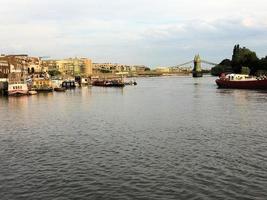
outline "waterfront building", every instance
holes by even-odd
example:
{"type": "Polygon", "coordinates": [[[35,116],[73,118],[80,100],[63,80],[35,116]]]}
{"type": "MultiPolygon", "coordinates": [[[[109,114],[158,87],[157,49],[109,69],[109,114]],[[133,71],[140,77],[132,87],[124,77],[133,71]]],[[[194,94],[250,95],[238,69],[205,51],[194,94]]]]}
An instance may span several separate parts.
{"type": "Polygon", "coordinates": [[[59,72],[63,75],[67,75],[74,76],[74,67],[72,61],[71,63],[69,59],[64,59],[62,60],[57,60],[56,63],[57,68],[59,72]]]}
{"type": "Polygon", "coordinates": [[[27,70],[29,74],[38,73],[44,72],[43,67],[42,69],[41,61],[39,57],[28,57],[27,60],[27,70]]]}
{"type": "Polygon", "coordinates": [[[47,70],[43,68],[42,63],[39,57],[29,57],[28,55],[24,54],[21,54],[17,55],[2,55],[0,58],[0,66],[2,66],[0,70],[6,70],[9,72],[7,73],[18,72],[22,72],[22,71],[27,74],[39,73],[47,71],[47,70]],[[8,63],[8,67],[7,65],[6,63],[8,63]],[[5,69],[2,68],[5,67],[5,69]]]}
{"type": "Polygon", "coordinates": [[[82,58],[80,59],[81,65],[81,73],[86,76],[92,76],[93,72],[93,67],[92,60],[87,58],[82,58]]]}
{"type": "Polygon", "coordinates": [[[169,73],[170,72],[170,68],[166,67],[157,67],[155,70],[156,72],[161,73],[169,73]]]}
{"type": "Polygon", "coordinates": [[[28,55],[24,54],[19,54],[21,55],[7,55],[3,57],[8,61],[10,69],[9,73],[22,73],[26,75],[28,73],[27,69],[29,65],[28,55]]]}
{"type": "Polygon", "coordinates": [[[57,62],[56,60],[42,60],[41,63],[42,69],[46,72],[54,71],[58,71],[57,62]]]}
{"type": "Polygon", "coordinates": [[[137,73],[142,73],[146,71],[150,71],[150,68],[147,67],[143,65],[139,65],[135,66],[135,68],[137,73]]]}
{"type": "Polygon", "coordinates": [[[10,66],[7,58],[2,56],[0,58],[0,78],[7,78],[9,73],[10,73],[10,66]]]}
{"type": "Polygon", "coordinates": [[[0,58],[0,91],[2,94],[8,91],[8,93],[16,92],[15,90],[19,88],[26,88],[23,92],[27,93],[27,88],[26,81],[28,61],[28,56],[26,55],[1,55],[0,58]]]}
{"type": "Polygon", "coordinates": [[[139,72],[143,72],[147,69],[150,69],[145,66],[141,65],[131,65],[133,66],[123,64],[113,63],[93,63],[93,74],[104,73],[113,73],[113,74],[122,72],[135,73],[139,72]]]}
{"type": "Polygon", "coordinates": [[[77,76],[81,76],[79,75],[86,76],[91,76],[92,74],[92,62],[90,59],[86,58],[68,58],[70,59],[57,60],[56,63],[57,69],[62,75],[77,76]]]}
{"type": "Polygon", "coordinates": [[[99,72],[103,72],[106,73],[104,72],[114,73],[126,71],[129,71],[130,67],[130,66],[120,64],[116,63],[93,63],[93,68],[95,73],[99,72]]]}
{"type": "Polygon", "coordinates": [[[8,78],[9,85],[10,84],[24,83],[26,79],[28,72],[27,74],[27,69],[29,62],[28,55],[22,54],[18,55],[2,55],[0,58],[1,77],[6,78],[8,78]]]}

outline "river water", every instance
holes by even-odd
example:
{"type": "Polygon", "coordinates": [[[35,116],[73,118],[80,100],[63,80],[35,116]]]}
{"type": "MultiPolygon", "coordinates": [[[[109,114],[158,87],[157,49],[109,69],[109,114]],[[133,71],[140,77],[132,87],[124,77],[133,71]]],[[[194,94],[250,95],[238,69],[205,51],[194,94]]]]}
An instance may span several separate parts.
{"type": "Polygon", "coordinates": [[[190,77],[163,77],[159,78],[137,78],[138,86],[128,86],[123,89],[113,88],[87,87],[68,91],[64,93],[39,94],[35,96],[23,97],[0,97],[0,200],[23,199],[27,200],[52,199],[58,200],[69,199],[203,199],[267,199],[267,93],[258,91],[217,89],[213,77],[194,79],[190,77]]]}

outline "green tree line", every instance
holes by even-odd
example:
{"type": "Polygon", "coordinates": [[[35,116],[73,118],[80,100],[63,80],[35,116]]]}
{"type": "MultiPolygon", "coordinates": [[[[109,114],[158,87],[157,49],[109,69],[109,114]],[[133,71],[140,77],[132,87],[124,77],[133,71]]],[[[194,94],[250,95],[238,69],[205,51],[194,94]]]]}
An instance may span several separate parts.
{"type": "Polygon", "coordinates": [[[240,47],[239,45],[235,45],[233,50],[232,59],[224,59],[222,62],[211,69],[211,74],[215,76],[219,76],[222,73],[248,73],[251,75],[263,74],[261,73],[267,74],[267,56],[263,58],[258,58],[255,52],[245,47],[240,47]]]}

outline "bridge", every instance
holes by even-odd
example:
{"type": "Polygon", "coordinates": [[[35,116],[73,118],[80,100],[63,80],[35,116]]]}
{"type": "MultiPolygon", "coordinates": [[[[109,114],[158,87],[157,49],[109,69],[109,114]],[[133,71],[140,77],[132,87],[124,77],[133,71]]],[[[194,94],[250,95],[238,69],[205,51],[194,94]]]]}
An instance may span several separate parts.
{"type": "Polygon", "coordinates": [[[172,67],[172,69],[176,69],[190,64],[194,63],[194,68],[192,69],[192,73],[193,77],[201,77],[203,76],[202,69],[202,63],[214,66],[214,65],[218,65],[216,63],[204,60],[201,59],[199,55],[199,54],[195,56],[194,60],[189,61],[172,67]]]}
{"type": "Polygon", "coordinates": [[[178,68],[189,65],[190,64],[196,64],[194,63],[198,60],[196,59],[199,59],[198,61],[201,65],[202,63],[207,64],[213,66],[218,65],[219,64],[212,62],[201,59],[200,58],[199,54],[198,56],[197,54],[194,59],[194,60],[187,61],[187,62],[176,65],[171,67],[172,68],[178,68]]]}

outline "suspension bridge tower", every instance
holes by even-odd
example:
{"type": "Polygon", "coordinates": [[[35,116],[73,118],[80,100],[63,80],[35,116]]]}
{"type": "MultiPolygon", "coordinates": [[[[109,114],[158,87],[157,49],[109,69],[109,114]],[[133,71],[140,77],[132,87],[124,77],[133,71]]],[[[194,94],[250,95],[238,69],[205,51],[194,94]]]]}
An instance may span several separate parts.
{"type": "Polygon", "coordinates": [[[195,56],[194,61],[194,67],[192,73],[193,77],[202,77],[203,75],[201,65],[201,59],[199,55],[199,54],[195,56]]]}

